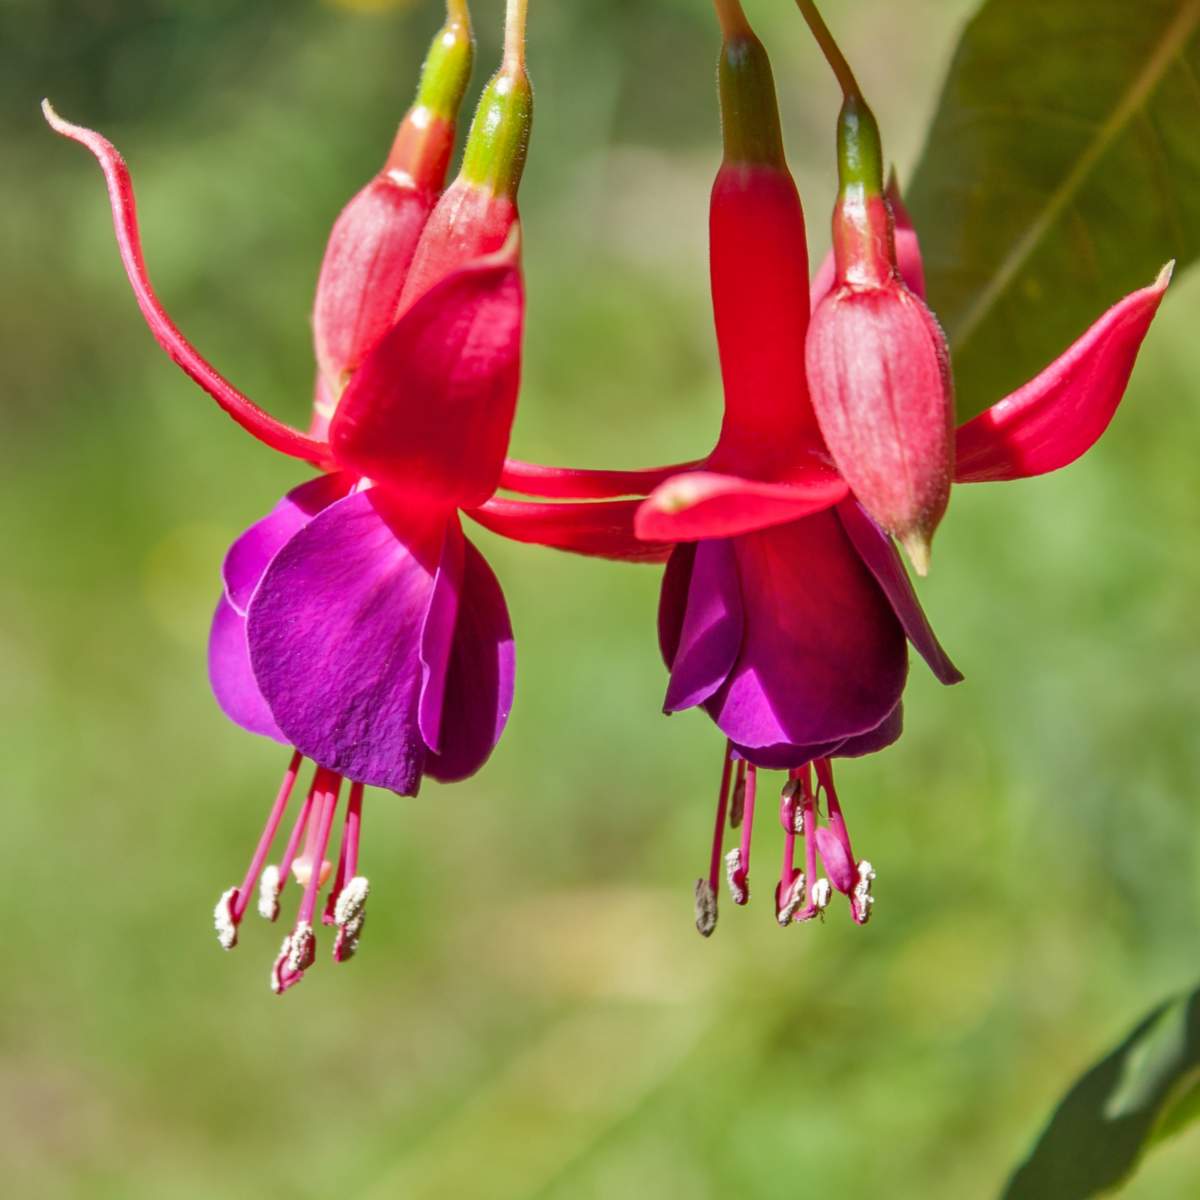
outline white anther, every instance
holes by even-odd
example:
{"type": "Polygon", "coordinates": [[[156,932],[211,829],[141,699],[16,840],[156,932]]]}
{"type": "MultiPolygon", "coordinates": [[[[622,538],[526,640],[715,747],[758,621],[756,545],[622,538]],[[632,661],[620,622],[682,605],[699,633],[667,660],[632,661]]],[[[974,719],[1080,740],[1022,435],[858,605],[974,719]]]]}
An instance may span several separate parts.
{"type": "Polygon", "coordinates": [[[260,878],[259,893],[257,905],[257,910],[264,919],[274,922],[277,918],[279,913],[279,898],[282,888],[282,882],[279,867],[272,864],[265,867],[260,878]]]}
{"type": "Polygon", "coordinates": [[[806,876],[801,872],[796,877],[783,902],[777,913],[778,924],[785,927],[793,921],[797,913],[806,900],[806,876]]]}
{"type": "Polygon", "coordinates": [[[348,927],[353,924],[361,926],[365,904],[369,894],[369,882],[365,876],[354,876],[343,886],[336,899],[334,911],[334,922],[339,927],[348,927]]]}
{"type": "Polygon", "coordinates": [[[214,924],[219,942],[223,949],[230,950],[236,946],[238,937],[237,926],[233,914],[233,906],[239,890],[233,886],[222,894],[214,909],[214,924]]]}
{"type": "Polygon", "coordinates": [[[297,924],[287,943],[286,969],[292,973],[299,973],[311,966],[315,959],[315,936],[311,925],[305,922],[297,924]]]}
{"type": "Polygon", "coordinates": [[[741,867],[740,851],[735,848],[727,853],[725,857],[726,871],[729,888],[735,904],[744,905],[749,899],[748,888],[744,876],[742,876],[741,867]]]}
{"type": "Polygon", "coordinates": [[[818,912],[823,912],[829,905],[832,895],[832,888],[828,878],[821,877],[814,883],[812,891],[812,903],[818,912]]]}
{"type": "Polygon", "coordinates": [[[705,937],[711,936],[717,924],[718,911],[717,894],[706,879],[701,878],[696,881],[695,890],[695,922],[698,932],[705,937]]]}
{"type": "Polygon", "coordinates": [[[872,892],[872,884],[876,877],[876,873],[871,863],[866,860],[861,860],[857,866],[858,879],[851,898],[852,908],[855,918],[859,924],[866,924],[869,920],[873,909],[874,899],[872,892]]]}

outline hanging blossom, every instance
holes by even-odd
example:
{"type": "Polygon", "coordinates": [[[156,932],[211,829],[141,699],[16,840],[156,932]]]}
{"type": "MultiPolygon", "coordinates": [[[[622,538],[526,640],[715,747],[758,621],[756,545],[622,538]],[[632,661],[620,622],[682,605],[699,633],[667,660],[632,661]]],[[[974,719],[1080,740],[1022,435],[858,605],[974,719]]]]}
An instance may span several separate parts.
{"type": "MultiPolygon", "coordinates": [[[[780,807],[785,849],[775,896],[777,918],[783,926],[824,914],[834,889],[846,895],[854,922],[865,923],[871,914],[874,867],[854,853],[833,780],[831,759],[881,751],[900,736],[909,641],[943,684],[963,678],[936,639],[890,536],[872,515],[890,495],[919,496],[896,530],[925,545],[945,506],[939,472],[960,483],[1012,480],[1050,472],[1073,462],[1101,436],[1123,396],[1137,353],[1170,278],[1169,265],[1153,284],[1121,300],[1036,378],[953,432],[945,452],[938,448],[950,382],[934,372],[934,395],[913,395],[904,421],[883,432],[904,442],[910,425],[921,426],[906,447],[924,489],[889,489],[880,462],[897,461],[895,447],[886,445],[864,474],[844,469],[846,442],[832,453],[809,393],[822,352],[805,353],[810,312],[854,282],[832,256],[809,285],[803,211],[785,162],[769,61],[736,2],[719,4],[725,38],[719,71],[725,158],[713,189],[710,224],[712,294],[725,397],[724,419],[716,447],[704,461],[641,471],[582,471],[509,462],[503,485],[534,495],[573,500],[650,492],[636,514],[636,532],[653,548],[675,544],[664,576],[659,614],[660,645],[670,673],[664,711],[703,707],[727,738],[709,868],[696,887],[696,926],[706,936],[714,930],[722,859],[734,903],[748,902],[751,841],[759,768],[788,771],[780,807]],[[725,827],[741,830],[739,845],[722,855],[725,827]],[[795,838],[804,838],[804,863],[797,863],[795,838]],[[852,489],[851,478],[865,480],[866,498],[852,489]]],[[[916,235],[895,192],[871,199],[888,218],[889,289],[903,291],[924,309],[924,279],[916,235]]],[[[881,375],[877,363],[856,364],[858,419],[882,423],[861,380],[881,375]]],[[[573,506],[559,504],[546,542],[561,545],[573,506]]],[[[886,337],[866,341],[873,354],[893,351],[886,337]]],[[[834,243],[852,244],[855,231],[839,228],[834,243]]],[[[840,219],[856,216],[840,196],[840,219]]]]}
{"type": "Polygon", "coordinates": [[[417,93],[383,171],[346,208],[333,230],[320,276],[314,315],[318,371],[312,431],[307,435],[272,418],[224,379],[185,339],[157,301],[144,266],[131,181],[123,159],[106,139],[44,110],[54,130],[92,150],[106,176],[121,257],[142,312],[160,345],[228,414],[263,444],[321,469],[236,540],[226,558],[209,648],[210,681],[222,710],[241,727],[293,747],[288,767],[243,881],[223,894],[214,914],[220,943],[231,949],[258,882],[260,913],[274,921],[290,875],[303,889],[297,917],[272,968],[271,985],[279,993],[298,982],[315,957],[315,920],[319,890],[334,876],[321,919],[337,928],[332,955],[340,962],[354,954],[369,886],[357,865],[365,784],[415,796],[424,776],[451,782],[472,775],[487,760],[507,721],[514,689],[514,640],[502,592],[488,564],[463,533],[459,515],[486,505],[498,483],[516,403],[524,303],[516,196],[526,150],[533,101],[523,61],[523,3],[510,4],[503,64],[483,93],[457,180],[442,193],[457,112],[470,69],[471,37],[463,0],[452,0],[417,93]],[[316,767],[279,862],[266,863],[306,757],[316,767]],[[350,781],[336,868],[326,859],[344,781],[350,781]]]}

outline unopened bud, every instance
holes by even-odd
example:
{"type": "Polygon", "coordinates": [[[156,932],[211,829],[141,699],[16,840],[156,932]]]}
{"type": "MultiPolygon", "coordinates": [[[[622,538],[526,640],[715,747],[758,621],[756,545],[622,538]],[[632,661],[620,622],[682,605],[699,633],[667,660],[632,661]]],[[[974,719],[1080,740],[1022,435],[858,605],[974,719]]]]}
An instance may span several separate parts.
{"type": "Polygon", "coordinates": [[[403,119],[383,170],[350,200],[337,219],[328,242],[319,277],[313,315],[316,354],[321,372],[336,402],[350,374],[394,322],[400,297],[421,233],[442,188],[454,141],[457,116],[471,71],[474,45],[464,11],[448,19],[433,41],[424,65],[416,101],[403,119]]]}
{"type": "Polygon", "coordinates": [[[837,467],[864,508],[889,533],[904,544],[919,574],[928,569],[929,544],[948,503],[953,470],[954,404],[949,355],[944,334],[929,308],[901,281],[895,252],[893,218],[884,187],[878,128],[867,105],[856,94],[845,99],[838,127],[840,191],[834,215],[835,285],[813,312],[806,342],[806,360],[811,398],[824,439],[837,467]]]}

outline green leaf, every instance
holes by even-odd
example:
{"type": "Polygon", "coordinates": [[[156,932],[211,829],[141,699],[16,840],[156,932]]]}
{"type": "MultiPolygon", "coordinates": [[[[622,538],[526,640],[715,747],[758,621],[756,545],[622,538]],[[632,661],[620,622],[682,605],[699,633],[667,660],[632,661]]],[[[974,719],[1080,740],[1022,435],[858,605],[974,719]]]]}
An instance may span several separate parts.
{"type": "Polygon", "coordinates": [[[968,26],[958,47],[908,199],[923,244],[931,304],[946,328],[954,357],[960,417],[972,415],[1017,387],[1065,349],[1104,309],[1128,292],[1150,283],[1170,258],[1186,266],[1200,249],[1200,0],[988,0],[968,26]]]}
{"type": "Polygon", "coordinates": [[[1200,1116],[1200,989],[1154,1009],[1119,1045],[1081,1077],[1061,1101],[1025,1162],[1011,1175],[1003,1200],[1083,1200],[1111,1189],[1129,1177],[1146,1149],[1185,1127],[1200,1116]]]}

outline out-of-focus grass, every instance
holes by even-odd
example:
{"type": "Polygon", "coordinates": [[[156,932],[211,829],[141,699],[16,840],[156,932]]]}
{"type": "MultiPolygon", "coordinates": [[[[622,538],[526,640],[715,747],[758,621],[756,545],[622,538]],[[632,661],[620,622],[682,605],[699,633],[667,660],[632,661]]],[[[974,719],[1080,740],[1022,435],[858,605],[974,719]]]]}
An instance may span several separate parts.
{"type": "MultiPolygon", "coordinates": [[[[969,681],[945,692],[915,663],[902,743],[840,772],[856,844],[879,868],[877,921],[860,932],[840,912],[822,928],[779,931],[766,901],[777,836],[765,819],[756,848],[757,901],[703,943],[692,930],[690,885],[705,859],[720,741],[699,715],[662,719],[654,623],[657,571],[588,562],[478,536],[504,583],[521,645],[518,703],[507,735],[485,774],[454,789],[428,785],[419,800],[369,796],[364,867],[375,885],[362,954],[345,969],[323,962],[282,1002],[265,985],[279,933],[249,924],[236,954],[221,956],[208,923],[212,901],[241,871],[283,763],[281,752],[226,725],[206,692],[203,643],[223,545],[298,477],[294,467],[251,444],[157,353],[126,294],[95,165],[40,126],[35,101],[48,91],[66,116],[106,128],[135,170],[151,272],[182,327],[233,379],[279,415],[303,420],[312,371],[306,316],[323,237],[340,204],[373,170],[412,85],[415,54],[437,19],[429,4],[375,18],[314,5],[142,3],[119,6],[10,4],[3,13],[5,158],[0,207],[6,262],[0,321],[4,408],[0,652],[8,802],[0,862],[9,928],[0,1071],[0,1155],[11,1195],[175,1199],[221,1196],[488,1197],[879,1195],[954,1200],[991,1193],[1067,1081],[1154,999],[1196,978],[1200,659],[1196,279],[1179,282],[1149,340],[1127,404],[1095,454],[1053,479],[957,492],[923,596],[969,681]]],[[[705,292],[705,201],[716,157],[712,18],[703,2],[579,3],[534,7],[530,55],[540,106],[524,196],[530,300],[525,387],[513,447],[528,457],[630,465],[703,452],[718,420],[719,394],[705,292]]],[[[904,170],[910,165],[965,3],[831,5],[904,170]]],[[[826,240],[833,92],[788,5],[759,5],[818,253],[826,240]]],[[[1163,1151],[1127,1195],[1184,1198],[1200,1185],[1196,1137],[1163,1151]]],[[[499,4],[478,2],[482,72],[494,56],[499,4]]]]}

